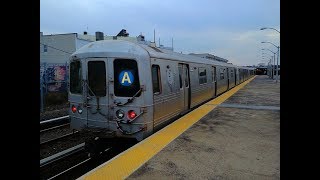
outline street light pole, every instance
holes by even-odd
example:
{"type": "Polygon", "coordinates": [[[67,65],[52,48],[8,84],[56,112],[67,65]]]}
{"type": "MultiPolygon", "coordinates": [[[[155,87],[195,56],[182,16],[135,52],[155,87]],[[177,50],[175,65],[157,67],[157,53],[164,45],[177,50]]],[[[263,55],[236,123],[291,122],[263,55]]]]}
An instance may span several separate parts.
{"type": "Polygon", "coordinates": [[[271,68],[270,63],[270,59],[263,59],[267,57],[263,56],[262,60],[266,60],[267,62],[267,74],[270,78],[271,73],[270,72],[271,68]]]}
{"type": "Polygon", "coordinates": [[[259,30],[272,29],[276,31],[280,34],[280,33],[281,32],[274,28],[264,27],[259,30]]]}
{"type": "MultiPolygon", "coordinates": [[[[271,44],[277,48],[277,59],[276,74],[276,84],[278,81],[278,66],[279,56],[280,50],[280,46],[276,46],[276,45],[270,42],[260,42],[263,43],[267,43],[271,44]]],[[[274,64],[275,66],[275,63],[274,64]]]]}
{"type": "Polygon", "coordinates": [[[271,73],[272,69],[272,65],[271,67],[272,61],[272,55],[271,57],[268,61],[267,68],[267,74],[269,77],[270,79],[271,77],[271,75],[272,71],[271,73]]]}
{"type": "MultiPolygon", "coordinates": [[[[278,81],[278,74],[279,76],[278,70],[279,56],[280,50],[280,46],[276,46],[278,50],[277,54],[278,52],[277,59],[277,65],[276,69],[277,67],[276,72],[276,84],[278,81]]],[[[280,31],[276,30],[278,29],[267,27],[264,27],[260,28],[260,30],[271,29],[277,31],[280,35],[280,31]]]]}
{"type": "Polygon", "coordinates": [[[272,72],[272,62],[270,58],[269,63],[269,73],[268,71],[269,78],[271,78],[272,72]]]}
{"type": "Polygon", "coordinates": [[[278,81],[279,73],[278,66],[279,56],[280,50],[279,52],[280,48],[279,50],[280,47],[278,45],[277,49],[278,48],[277,63],[276,70],[276,84],[278,81]]]}
{"type": "MultiPolygon", "coordinates": [[[[275,59],[275,54],[277,54],[269,49],[260,49],[263,50],[267,50],[273,53],[274,54],[273,57],[274,61],[274,65],[272,67],[272,78],[273,80],[274,73],[275,59]]],[[[272,61],[271,60],[271,62],[272,62],[272,61]]]]}
{"type": "Polygon", "coordinates": [[[275,67],[275,55],[274,53],[273,60],[274,60],[273,63],[273,75],[272,73],[273,77],[272,79],[274,79],[275,67]]]}
{"type": "Polygon", "coordinates": [[[272,63],[274,58],[274,56],[271,56],[271,60],[270,58],[271,64],[271,75],[270,73],[271,77],[269,78],[273,79],[274,73],[274,64],[272,63]]]}
{"type": "MultiPolygon", "coordinates": [[[[273,72],[272,64],[272,60],[273,56],[270,56],[270,59],[267,59],[268,63],[268,75],[271,79],[272,75],[272,70],[273,72]]],[[[269,55],[263,52],[262,54],[262,58],[265,58],[264,54],[265,55],[269,55]]]]}

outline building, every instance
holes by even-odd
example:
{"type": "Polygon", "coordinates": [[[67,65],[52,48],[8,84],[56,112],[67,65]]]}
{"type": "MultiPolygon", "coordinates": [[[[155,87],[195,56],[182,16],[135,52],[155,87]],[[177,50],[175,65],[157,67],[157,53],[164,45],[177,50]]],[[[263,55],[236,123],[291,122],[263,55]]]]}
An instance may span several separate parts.
{"type": "MultiPolygon", "coordinates": [[[[104,40],[124,40],[132,42],[136,42],[140,41],[140,37],[141,35],[137,37],[132,37],[116,36],[103,36],[103,32],[102,34],[104,40]]],[[[79,34],[78,37],[81,39],[87,40],[93,42],[91,41],[96,41],[97,39],[97,33],[96,31],[96,35],[90,35],[86,34],[86,33],[85,31],[83,35],[79,34]]],[[[100,33],[102,32],[98,32],[98,34],[100,33]]],[[[100,40],[99,38],[98,40],[100,40]]]]}
{"type": "Polygon", "coordinates": [[[77,33],[59,34],[48,35],[44,35],[41,31],[40,34],[40,62],[43,63],[67,63],[71,54],[81,47],[93,41],[93,40],[81,38],[77,33]]]}
{"type": "Polygon", "coordinates": [[[213,55],[208,53],[200,54],[190,53],[189,55],[197,56],[203,58],[214,60],[226,63],[228,62],[228,60],[220,57],[216,56],[213,55]]]}
{"type": "Polygon", "coordinates": [[[86,31],[82,34],[73,33],[61,34],[44,35],[40,31],[40,63],[67,63],[70,56],[73,53],[78,49],[88,43],[99,40],[124,40],[136,43],[150,43],[145,41],[144,40],[144,36],[140,35],[137,37],[128,37],[129,33],[126,32],[126,30],[122,29],[117,36],[104,36],[103,32],[96,32],[95,35],[89,35],[86,31]]]}

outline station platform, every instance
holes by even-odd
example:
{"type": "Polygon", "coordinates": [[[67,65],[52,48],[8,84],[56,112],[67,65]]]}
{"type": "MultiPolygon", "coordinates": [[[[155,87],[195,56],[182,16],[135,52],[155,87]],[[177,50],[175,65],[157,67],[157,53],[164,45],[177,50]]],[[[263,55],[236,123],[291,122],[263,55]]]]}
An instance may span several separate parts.
{"type": "Polygon", "coordinates": [[[260,75],[250,79],[216,98],[208,102],[179,119],[153,135],[79,178],[80,179],[280,179],[280,82],[276,83],[265,75],[260,75]]]}

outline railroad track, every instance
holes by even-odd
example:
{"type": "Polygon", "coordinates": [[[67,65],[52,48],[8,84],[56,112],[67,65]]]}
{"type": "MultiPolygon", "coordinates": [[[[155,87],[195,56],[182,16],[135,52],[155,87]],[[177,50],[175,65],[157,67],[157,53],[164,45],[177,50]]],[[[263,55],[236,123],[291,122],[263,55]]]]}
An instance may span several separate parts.
{"type": "MultiPolygon", "coordinates": [[[[65,176],[64,177],[68,176],[66,174],[70,173],[73,170],[77,168],[82,168],[80,167],[82,166],[86,166],[86,162],[87,164],[91,159],[92,158],[88,158],[79,163],[65,170],[64,171],[57,174],[53,176],[48,178],[48,180],[54,179],[57,178],[65,176]]],[[[83,168],[85,167],[82,167],[83,168]]]]}
{"type": "MultiPolygon", "coordinates": [[[[63,117],[54,118],[49,120],[41,121],[40,124],[40,134],[43,134],[49,131],[51,132],[51,131],[59,129],[68,129],[70,125],[70,121],[69,116],[61,116],[63,117]]],[[[63,133],[61,134],[64,134],[58,137],[55,137],[51,139],[40,142],[40,146],[48,145],[61,140],[75,135],[79,133],[80,132],[76,130],[72,130],[72,132],[66,134],[65,135],[66,131],[63,133]]],[[[60,132],[56,134],[60,134],[61,132],[60,132]]]]}
{"type": "Polygon", "coordinates": [[[85,151],[85,143],[82,143],[75,146],[60,152],[53,155],[40,160],[40,169],[41,179],[53,179],[64,174],[68,172],[91,159],[87,154],[85,151]]]}
{"type": "Polygon", "coordinates": [[[117,145],[111,146],[106,146],[102,147],[97,155],[93,157],[90,156],[89,152],[86,151],[85,147],[86,143],[82,143],[78,145],[58,153],[44,159],[40,160],[40,171],[41,179],[75,179],[105,162],[111,159],[117,155],[135,144],[136,143],[121,142],[117,141],[117,145]]]}
{"type": "Polygon", "coordinates": [[[85,144],[86,143],[82,143],[80,144],[75,146],[58,153],[48,157],[41,160],[40,161],[40,168],[41,168],[48,165],[53,163],[63,158],[65,158],[69,156],[84,150],[85,144]]]}
{"type": "Polygon", "coordinates": [[[69,116],[64,116],[56,118],[55,118],[43,121],[40,121],[40,133],[55,129],[66,126],[70,125],[70,120],[69,116]]]}
{"type": "Polygon", "coordinates": [[[52,130],[57,129],[62,127],[66,127],[70,125],[70,123],[69,122],[59,125],[44,129],[40,130],[40,133],[46,132],[52,130]]]}
{"type": "Polygon", "coordinates": [[[51,143],[52,143],[62,140],[62,139],[70,137],[75,135],[79,133],[79,131],[75,130],[74,129],[71,133],[65,134],[61,136],[51,139],[46,141],[40,142],[40,146],[47,145],[51,143]]]}
{"type": "MultiPolygon", "coordinates": [[[[95,158],[90,157],[90,155],[85,149],[85,142],[80,144],[53,155],[44,159],[40,160],[40,170],[46,171],[44,177],[40,178],[50,179],[63,178],[68,177],[68,179],[74,179],[80,176],[91,169],[99,165],[104,162],[101,160],[106,160],[106,157],[101,159],[95,158]],[[60,167],[61,168],[52,169],[52,167],[60,167]]],[[[119,153],[115,152],[107,155],[107,159],[110,159],[119,153]]],[[[112,148],[110,147],[104,149],[104,151],[99,153],[99,158],[101,154],[106,152],[112,148]]]]}
{"type": "MultiPolygon", "coordinates": [[[[89,152],[85,149],[85,142],[72,147],[40,160],[40,171],[41,179],[61,179],[59,178],[75,179],[103,163],[107,161],[128,148],[135,144],[128,141],[114,140],[118,143],[112,143],[101,148],[99,148],[99,153],[92,157],[91,157],[89,152]],[[117,144],[114,146],[110,144],[117,144]]],[[[70,125],[70,121],[69,116],[65,116],[56,118],[40,122],[40,133],[42,134],[46,132],[50,133],[52,129],[53,130],[62,128],[66,128],[70,125]]],[[[49,147],[55,143],[59,144],[60,142],[67,141],[68,138],[77,134],[80,135],[79,131],[73,130],[72,132],[63,135],[46,141],[40,142],[40,149],[49,147]]],[[[61,132],[60,130],[57,131],[61,132]]]]}
{"type": "MultiPolygon", "coordinates": [[[[111,153],[106,155],[104,155],[108,157],[103,157],[100,159],[89,157],[85,158],[80,162],[61,172],[58,173],[48,178],[48,180],[53,179],[59,178],[63,179],[66,177],[68,177],[68,179],[75,179],[79,177],[92,169],[103,163],[103,162],[108,160],[115,156],[116,154],[120,154],[118,153],[111,153]]],[[[103,153],[107,153],[111,148],[108,148],[103,151],[105,152],[101,152],[100,155],[103,153]]]]}

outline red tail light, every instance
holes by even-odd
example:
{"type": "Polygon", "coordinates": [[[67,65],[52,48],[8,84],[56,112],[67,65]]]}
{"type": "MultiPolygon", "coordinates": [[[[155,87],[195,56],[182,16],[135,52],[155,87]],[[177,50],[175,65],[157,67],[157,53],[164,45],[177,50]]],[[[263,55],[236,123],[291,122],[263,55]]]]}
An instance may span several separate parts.
{"type": "Polygon", "coordinates": [[[74,114],[77,110],[77,109],[73,104],[71,109],[74,114]]]}
{"type": "Polygon", "coordinates": [[[133,119],[138,115],[134,112],[136,111],[130,110],[128,112],[128,117],[129,119],[133,119]]]}

